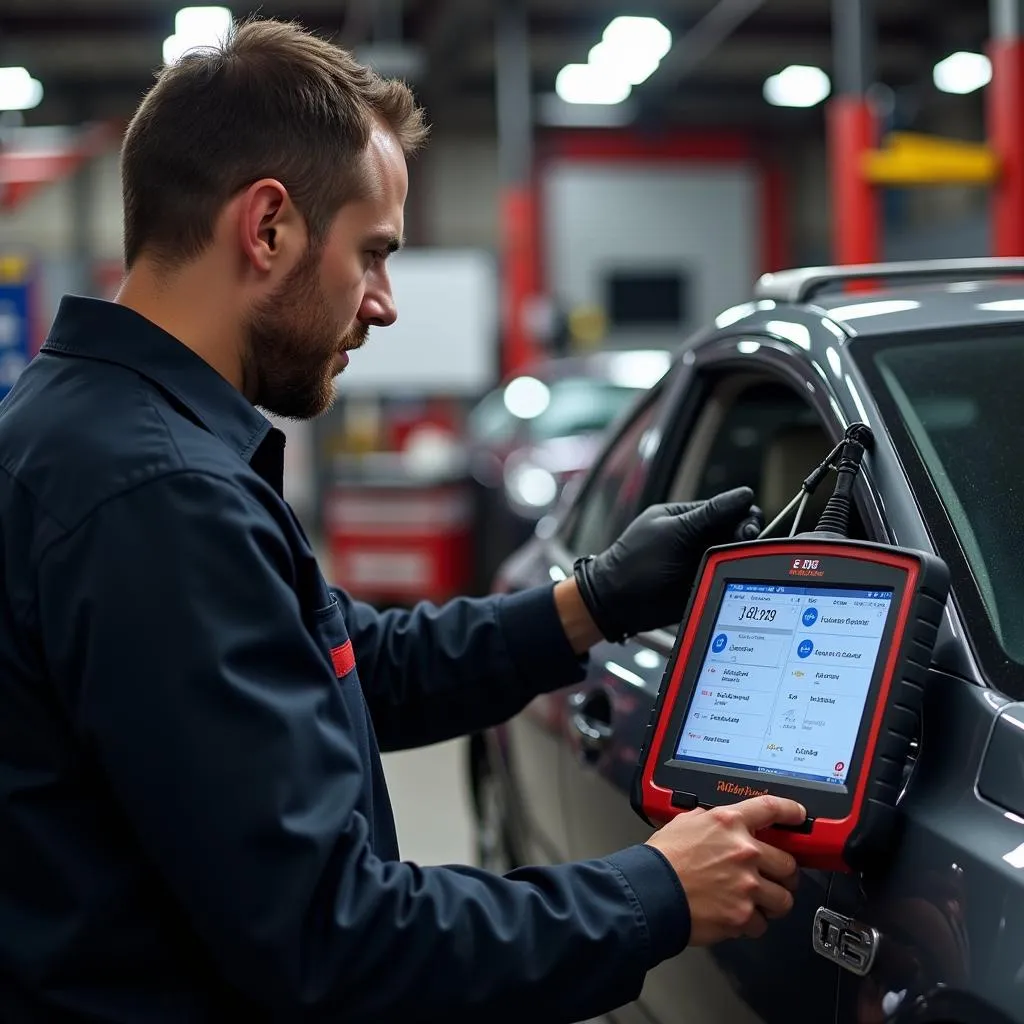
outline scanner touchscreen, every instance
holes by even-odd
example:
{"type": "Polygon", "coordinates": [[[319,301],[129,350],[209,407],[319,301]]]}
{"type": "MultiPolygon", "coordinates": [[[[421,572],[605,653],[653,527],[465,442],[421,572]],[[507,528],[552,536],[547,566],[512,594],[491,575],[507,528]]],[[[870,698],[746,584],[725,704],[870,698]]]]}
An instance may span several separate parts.
{"type": "Polygon", "coordinates": [[[728,581],[710,636],[709,645],[674,754],[693,769],[719,772],[726,767],[741,791],[744,777],[783,776],[792,784],[843,792],[893,595],[893,591],[728,581]]]}

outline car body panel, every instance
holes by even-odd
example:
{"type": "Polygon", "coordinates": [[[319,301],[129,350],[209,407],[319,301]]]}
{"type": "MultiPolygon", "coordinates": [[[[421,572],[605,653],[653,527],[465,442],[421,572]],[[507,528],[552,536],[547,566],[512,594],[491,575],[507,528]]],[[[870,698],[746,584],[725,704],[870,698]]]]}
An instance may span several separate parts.
{"type": "MultiPolygon", "coordinates": [[[[958,678],[936,673],[926,689],[925,728],[943,737],[943,744],[929,744],[926,734],[913,778],[902,803],[904,826],[899,855],[887,872],[853,887],[851,878],[835,888],[833,901],[881,933],[877,965],[867,978],[844,976],[839,1024],[881,1019],[898,1006],[901,1020],[950,1020],[1019,1021],[1024,1007],[1024,921],[1021,872],[1024,867],[1024,821],[979,796],[975,783],[992,731],[994,712],[1001,708],[1022,709],[990,691],[958,678]],[[980,1015],[965,1018],[935,1016],[952,993],[980,1015]]],[[[1024,759],[1024,728],[1020,732],[1020,756],[1024,759]]]]}

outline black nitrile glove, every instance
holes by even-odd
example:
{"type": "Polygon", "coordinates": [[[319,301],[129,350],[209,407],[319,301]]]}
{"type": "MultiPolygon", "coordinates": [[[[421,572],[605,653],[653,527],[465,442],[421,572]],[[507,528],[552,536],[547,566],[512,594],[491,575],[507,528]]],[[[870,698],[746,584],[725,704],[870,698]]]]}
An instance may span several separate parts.
{"type": "Polygon", "coordinates": [[[573,569],[580,593],[597,627],[608,641],[619,642],[632,635],[678,623],[683,617],[696,572],[707,548],[737,540],[737,530],[747,518],[760,522],[760,511],[752,505],[753,493],[750,488],[737,488],[701,502],[653,505],[635,519],[605,553],[578,559],[573,569]]]}

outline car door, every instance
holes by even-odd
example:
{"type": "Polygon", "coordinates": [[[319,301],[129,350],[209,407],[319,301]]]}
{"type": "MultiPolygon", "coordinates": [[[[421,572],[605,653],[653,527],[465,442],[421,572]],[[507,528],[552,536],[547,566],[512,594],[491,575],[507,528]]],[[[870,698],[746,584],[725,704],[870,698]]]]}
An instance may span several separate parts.
{"type": "MultiPolygon", "coordinates": [[[[806,396],[821,391],[821,380],[811,381],[809,367],[796,357],[780,361],[766,349],[764,359],[735,360],[735,342],[725,351],[698,357],[694,377],[674,399],[674,418],[663,425],[666,440],[647,470],[642,503],[703,498],[737,485],[752,485],[769,519],[786,505],[806,475],[825,457],[842,430],[825,395],[813,406],[806,396]]],[[[812,951],[812,928],[816,910],[826,903],[830,876],[821,872],[804,872],[793,912],[783,921],[773,922],[764,940],[723,943],[711,950],[691,950],[651,971],[639,1002],[644,1013],[662,1024],[771,1024],[794,1021],[833,1022],[839,969],[812,951]]],[[[674,629],[641,636],[622,645],[600,644],[592,650],[591,670],[585,685],[570,692],[565,722],[569,755],[563,762],[562,794],[572,858],[596,857],[647,838],[651,830],[630,810],[628,792],[642,737],[674,640],[674,629]]],[[[566,534],[564,560],[585,553],[572,533],[566,534]]],[[[824,493],[815,498],[815,514],[827,499],[824,493]]],[[[858,516],[851,534],[865,533],[858,516]]]]}
{"type": "MultiPolygon", "coordinates": [[[[566,716],[570,713],[566,689],[536,697],[500,730],[507,748],[503,757],[512,776],[508,791],[516,796],[516,822],[522,857],[528,861],[569,859],[567,820],[559,782],[565,751],[566,716]]],[[[636,469],[664,403],[664,387],[658,386],[639,404],[633,417],[625,422],[586,482],[587,501],[579,504],[570,528],[574,543],[594,552],[608,545],[629,521],[640,499],[636,469]]],[[[528,571],[523,581],[536,582],[528,571]]]]}

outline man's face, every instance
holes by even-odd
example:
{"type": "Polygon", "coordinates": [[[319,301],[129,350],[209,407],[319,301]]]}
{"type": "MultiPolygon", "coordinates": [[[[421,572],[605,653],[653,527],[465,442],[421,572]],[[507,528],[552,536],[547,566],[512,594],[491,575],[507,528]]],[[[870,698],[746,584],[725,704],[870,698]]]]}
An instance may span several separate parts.
{"type": "Polygon", "coordinates": [[[390,326],[397,317],[385,260],[401,244],[408,180],[405,160],[397,140],[383,129],[374,129],[365,157],[366,197],[342,206],[321,246],[309,250],[273,294],[258,305],[249,319],[246,375],[251,381],[254,404],[284,418],[309,419],[329,409],[334,397],[333,379],[348,364],[347,352],[364,344],[370,326],[390,326]]]}

